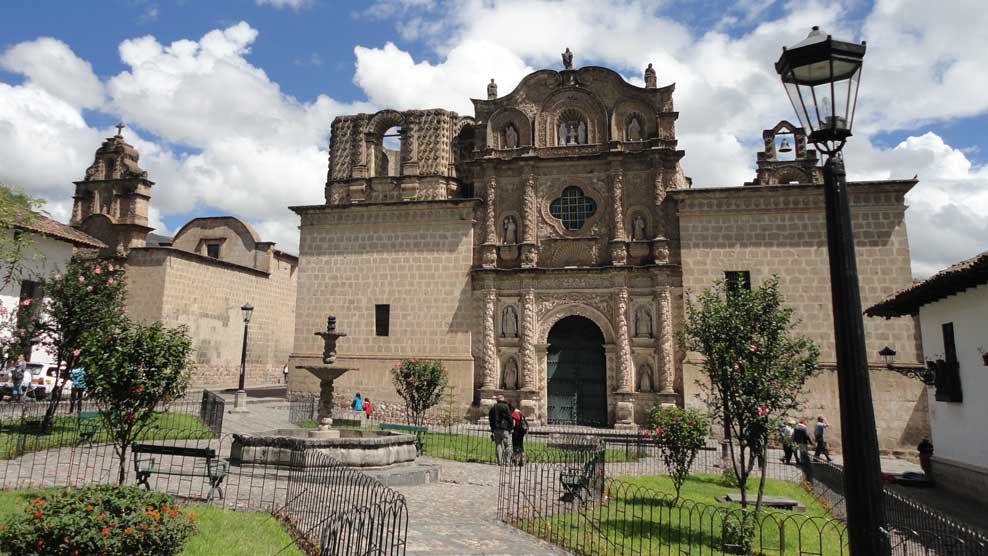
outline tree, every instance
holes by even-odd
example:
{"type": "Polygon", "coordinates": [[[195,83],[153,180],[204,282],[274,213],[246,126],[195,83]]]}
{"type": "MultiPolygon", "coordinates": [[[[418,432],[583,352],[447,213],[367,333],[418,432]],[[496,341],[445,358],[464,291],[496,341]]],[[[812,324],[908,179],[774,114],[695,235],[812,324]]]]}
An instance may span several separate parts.
{"type": "Polygon", "coordinates": [[[41,218],[35,211],[39,210],[43,205],[43,201],[32,197],[23,191],[0,183],[0,262],[3,266],[0,275],[0,289],[4,289],[13,282],[21,279],[22,263],[32,239],[32,234],[20,233],[19,227],[25,226],[30,227],[41,218]]]}
{"type": "MultiPolygon", "coordinates": [[[[68,264],[63,273],[56,273],[44,282],[43,287],[46,294],[45,306],[39,325],[42,342],[57,361],[64,362],[66,371],[75,368],[82,354],[82,344],[85,334],[90,331],[115,330],[125,318],[125,266],[118,260],[89,259],[75,256],[68,264]]],[[[67,373],[59,373],[46,413],[42,428],[47,431],[54,416],[67,373]]]]}
{"type": "Polygon", "coordinates": [[[431,360],[404,359],[392,369],[392,380],[398,394],[403,399],[405,406],[406,418],[411,425],[422,426],[426,411],[438,404],[448,383],[448,378],[446,370],[441,361],[431,360]]]}
{"type": "Polygon", "coordinates": [[[158,322],[148,325],[136,324],[124,318],[111,328],[94,329],[83,336],[80,361],[85,371],[85,380],[90,399],[94,401],[105,425],[110,432],[119,461],[118,484],[124,483],[128,463],[126,457],[128,448],[150,425],[156,408],[183,395],[188,385],[188,369],[190,365],[191,340],[184,326],[170,330],[158,322]]]}
{"type": "Polygon", "coordinates": [[[31,343],[36,337],[39,322],[40,304],[33,299],[27,298],[20,301],[16,308],[8,308],[0,304],[0,354],[3,358],[2,363],[14,358],[19,354],[26,354],[31,343]]]}
{"type": "MultiPolygon", "coordinates": [[[[708,427],[705,417],[693,408],[682,408],[674,406],[664,407],[656,404],[650,415],[649,426],[660,449],[665,464],[676,491],[676,500],[679,499],[681,488],[690,473],[690,469],[700,449],[704,446],[708,432],[708,427]]],[[[652,437],[650,430],[645,431],[652,437]]]]}
{"type": "MultiPolygon", "coordinates": [[[[790,334],[794,324],[794,309],[785,306],[777,275],[751,291],[741,288],[727,293],[722,281],[700,294],[696,300],[687,299],[686,322],[680,339],[686,349],[700,353],[704,358],[701,369],[707,381],[698,381],[711,415],[725,425],[731,462],[740,484],[742,506],[747,508],[747,480],[757,460],[764,462],[768,431],[772,429],[773,422],[802,407],[801,394],[804,383],[816,370],[819,350],[811,340],[790,334]]],[[[755,510],[760,510],[764,490],[765,468],[763,464],[755,510]]]]}

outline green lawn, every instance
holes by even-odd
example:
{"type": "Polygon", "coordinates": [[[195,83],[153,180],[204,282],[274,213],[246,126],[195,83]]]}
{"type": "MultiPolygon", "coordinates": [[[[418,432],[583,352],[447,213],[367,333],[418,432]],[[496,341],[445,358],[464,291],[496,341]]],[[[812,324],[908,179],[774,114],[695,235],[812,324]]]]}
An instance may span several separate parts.
{"type": "MultiPolygon", "coordinates": [[[[248,554],[254,556],[302,556],[302,551],[292,544],[292,539],[281,523],[267,513],[223,510],[212,506],[192,505],[187,508],[196,514],[197,531],[184,546],[181,556],[226,556],[232,554],[248,554]]],[[[23,502],[52,491],[34,490],[20,490],[18,491],[0,491],[0,522],[20,510],[21,506],[14,503],[17,498],[23,502]]],[[[6,555],[0,546],[0,555],[6,555]]]]}
{"type": "MultiPolygon", "coordinates": [[[[0,460],[11,459],[26,453],[58,448],[74,446],[80,443],[78,420],[77,416],[59,416],[54,419],[51,429],[45,434],[39,434],[40,418],[27,421],[14,420],[0,421],[0,460]]],[[[155,415],[149,428],[137,440],[154,440],[212,438],[212,433],[201,421],[197,415],[167,412],[155,415]]],[[[96,416],[99,427],[93,437],[93,444],[106,443],[110,441],[110,436],[96,416]]]]}
{"type": "MultiPolygon", "coordinates": [[[[675,492],[667,476],[630,478],[608,483],[609,499],[602,505],[588,507],[578,512],[570,512],[539,519],[519,520],[515,526],[580,554],[590,555],[620,553],[621,549],[635,553],[659,555],[726,553],[723,527],[725,512],[717,509],[738,509],[741,505],[718,502],[715,498],[739,489],[722,486],[720,476],[692,476],[683,487],[681,500],[677,505],[658,494],[675,492]],[[642,488],[618,488],[620,483],[642,488]]],[[[841,524],[831,521],[827,510],[799,485],[781,481],[766,480],[765,494],[781,495],[800,500],[807,507],[804,513],[774,511],[764,513],[760,532],[756,531],[753,554],[780,554],[780,547],[785,546],[784,554],[812,554],[820,556],[841,556],[848,553],[845,545],[842,550],[841,524]]]]}

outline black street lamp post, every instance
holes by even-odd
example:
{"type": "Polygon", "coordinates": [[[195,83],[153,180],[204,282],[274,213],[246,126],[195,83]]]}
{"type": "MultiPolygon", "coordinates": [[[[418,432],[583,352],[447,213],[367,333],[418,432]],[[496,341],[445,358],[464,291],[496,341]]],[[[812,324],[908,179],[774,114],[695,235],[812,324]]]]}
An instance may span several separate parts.
{"type": "Polygon", "coordinates": [[[809,132],[809,140],[828,157],[823,168],[825,206],[839,390],[848,538],[851,556],[883,556],[891,554],[884,509],[879,452],[871,388],[845,172],[841,151],[851,132],[866,45],[833,40],[831,36],[814,27],[808,37],[792,47],[784,49],[775,66],[802,126],[809,132]]]}
{"type": "Polygon", "coordinates": [[[254,308],[249,302],[241,307],[243,314],[244,327],[238,391],[235,396],[234,405],[234,410],[239,411],[247,411],[246,402],[245,378],[248,332],[249,325],[254,308]]]}

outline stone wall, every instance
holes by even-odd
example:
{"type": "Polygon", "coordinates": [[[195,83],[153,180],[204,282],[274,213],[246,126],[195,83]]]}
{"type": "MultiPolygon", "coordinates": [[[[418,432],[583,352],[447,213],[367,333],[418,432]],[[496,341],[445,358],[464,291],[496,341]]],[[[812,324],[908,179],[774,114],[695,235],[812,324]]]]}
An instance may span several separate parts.
{"type": "MultiPolygon", "coordinates": [[[[822,188],[818,186],[789,185],[785,186],[689,190],[672,193],[678,208],[684,288],[689,296],[724,279],[724,271],[750,271],[753,286],[761,283],[777,273],[788,305],[795,307],[799,321],[795,331],[813,339],[821,348],[821,364],[833,368],[836,363],[822,188]]],[[[904,219],[904,194],[914,185],[914,181],[852,184],[850,188],[853,224],[862,304],[865,308],[911,284],[910,259],[904,219]]],[[[875,369],[872,379],[880,441],[883,450],[913,449],[920,438],[928,432],[924,386],[918,381],[875,369]]],[[[918,328],[914,318],[864,319],[868,356],[876,369],[882,368],[878,351],[887,344],[898,352],[897,364],[919,364],[922,360],[918,328]]],[[[825,414],[833,425],[833,446],[839,449],[839,412],[834,371],[825,371],[807,384],[808,415],[825,414]]],[[[684,373],[685,403],[696,404],[697,355],[689,355],[684,373]]]]}
{"type": "Polygon", "coordinates": [[[323,343],[314,333],[325,329],[327,315],[336,315],[338,330],[349,334],[340,340],[338,365],[354,368],[336,381],[336,399],[349,399],[357,391],[373,400],[392,401],[397,399],[390,377],[390,369],[402,358],[443,359],[459,400],[466,405],[473,397],[473,358],[471,354],[471,327],[474,320],[471,294],[470,271],[473,254],[473,201],[354,205],[346,208],[316,207],[301,209],[300,268],[294,351],[289,390],[317,392],[317,382],[307,371],[293,368],[302,358],[320,358],[323,343]],[[375,307],[378,303],[390,305],[390,331],[388,337],[375,336],[375,307]]]}
{"type": "Polygon", "coordinates": [[[128,260],[128,303],[131,316],[144,321],[161,320],[168,326],[186,325],[193,339],[195,365],[191,380],[194,386],[235,387],[238,383],[243,331],[242,304],[249,302],[255,307],[249,329],[246,380],[248,386],[283,382],[283,368],[291,351],[295,303],[296,269],[293,261],[276,257],[271,262],[271,274],[171,248],[141,248],[132,250],[128,260]]]}

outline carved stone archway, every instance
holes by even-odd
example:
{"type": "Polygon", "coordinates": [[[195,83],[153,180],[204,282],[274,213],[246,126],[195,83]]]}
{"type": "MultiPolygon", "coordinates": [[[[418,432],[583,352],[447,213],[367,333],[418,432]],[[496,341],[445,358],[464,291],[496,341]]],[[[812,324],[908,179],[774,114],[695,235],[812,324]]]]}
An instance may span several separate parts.
{"type": "MultiPolygon", "coordinates": [[[[599,309],[586,304],[560,300],[559,304],[552,307],[540,316],[535,336],[537,341],[535,346],[538,375],[536,381],[539,391],[538,402],[539,406],[538,413],[543,417],[548,415],[547,395],[548,391],[547,363],[548,351],[548,335],[555,324],[565,318],[573,316],[583,317],[594,323],[603,335],[604,341],[607,405],[608,419],[613,422],[616,399],[611,394],[617,386],[617,360],[616,334],[610,319],[599,309]]],[[[607,293],[600,296],[600,302],[606,304],[607,293]]]]}

